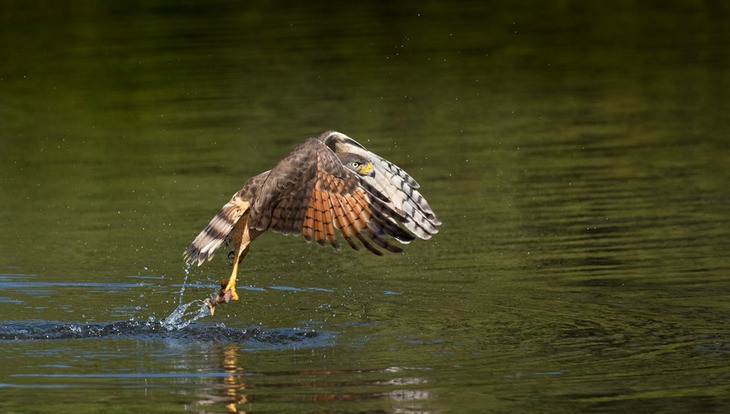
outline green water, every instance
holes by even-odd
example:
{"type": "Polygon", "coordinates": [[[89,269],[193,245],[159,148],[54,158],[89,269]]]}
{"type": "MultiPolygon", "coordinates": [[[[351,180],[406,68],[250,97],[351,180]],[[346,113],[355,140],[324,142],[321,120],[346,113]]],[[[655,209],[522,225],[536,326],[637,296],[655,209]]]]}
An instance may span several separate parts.
{"type": "Polygon", "coordinates": [[[730,8],[723,3],[671,2],[655,7],[641,2],[559,2],[521,3],[392,2],[378,6],[338,3],[273,6],[266,3],[88,2],[3,2],[0,9],[0,412],[391,412],[408,413],[521,412],[727,412],[730,408],[730,166],[730,8]],[[306,244],[302,239],[268,233],[257,239],[241,270],[241,300],[180,330],[165,330],[155,325],[182,304],[211,295],[231,267],[223,254],[189,273],[183,299],[183,249],[248,177],[270,168],[302,139],[329,129],[340,130],[412,173],[444,225],[434,239],[410,243],[405,253],[382,257],[306,244]]]}

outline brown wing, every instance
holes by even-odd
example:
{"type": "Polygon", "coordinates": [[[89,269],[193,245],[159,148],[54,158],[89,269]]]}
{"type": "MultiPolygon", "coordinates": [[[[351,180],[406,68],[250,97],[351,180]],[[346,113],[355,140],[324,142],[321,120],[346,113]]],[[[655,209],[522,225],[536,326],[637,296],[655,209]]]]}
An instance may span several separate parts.
{"type": "Polygon", "coordinates": [[[400,248],[389,243],[384,237],[391,236],[400,241],[409,241],[414,238],[397,224],[406,219],[388,207],[382,197],[368,191],[368,186],[363,184],[360,176],[343,166],[337,156],[319,140],[310,138],[298,146],[273,169],[259,190],[252,205],[249,226],[260,231],[269,229],[286,234],[302,234],[307,241],[315,241],[321,245],[330,244],[336,248],[340,247],[334,229],[338,229],[351,248],[360,249],[354,239],[358,240],[370,251],[379,255],[383,254],[372,243],[392,252],[401,252],[400,248]]]}
{"type": "Polygon", "coordinates": [[[386,196],[388,206],[406,217],[405,227],[421,239],[428,239],[438,232],[438,228],[441,224],[441,220],[435,214],[426,200],[419,191],[419,185],[408,173],[391,162],[368,150],[356,141],[344,134],[334,131],[326,131],[318,139],[337,153],[353,153],[361,155],[370,160],[375,170],[375,176],[362,179],[371,185],[378,191],[386,196]]]}
{"type": "Polygon", "coordinates": [[[234,194],[229,202],[225,204],[209,223],[197,236],[194,240],[187,248],[183,254],[186,262],[200,265],[204,262],[212,259],[216,251],[230,235],[239,220],[248,211],[251,199],[269,172],[268,171],[249,179],[241,190],[234,194]]]}
{"type": "Polygon", "coordinates": [[[238,221],[248,209],[248,203],[236,195],[218,212],[204,229],[198,235],[185,251],[184,256],[186,262],[200,265],[204,262],[213,258],[215,252],[222,244],[231,232],[238,221]]]}

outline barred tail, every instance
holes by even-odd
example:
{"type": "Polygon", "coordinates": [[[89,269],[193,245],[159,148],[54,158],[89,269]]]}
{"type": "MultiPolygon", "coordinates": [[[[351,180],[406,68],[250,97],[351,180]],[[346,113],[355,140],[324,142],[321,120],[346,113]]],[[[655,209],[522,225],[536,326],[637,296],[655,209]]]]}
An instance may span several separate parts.
{"type": "Polygon", "coordinates": [[[248,209],[249,203],[241,199],[237,194],[232,200],[223,206],[223,207],[187,248],[183,255],[185,259],[186,263],[196,263],[199,265],[213,258],[215,252],[221,245],[229,235],[241,217],[248,209]]]}

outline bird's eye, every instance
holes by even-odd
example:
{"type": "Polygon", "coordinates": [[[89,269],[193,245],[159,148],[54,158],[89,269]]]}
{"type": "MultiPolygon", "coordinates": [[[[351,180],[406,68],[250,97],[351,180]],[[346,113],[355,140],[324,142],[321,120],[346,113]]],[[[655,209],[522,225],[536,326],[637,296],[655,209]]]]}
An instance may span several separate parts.
{"type": "Polygon", "coordinates": [[[360,167],[360,163],[358,162],[352,162],[351,165],[353,168],[358,168],[360,167]]]}

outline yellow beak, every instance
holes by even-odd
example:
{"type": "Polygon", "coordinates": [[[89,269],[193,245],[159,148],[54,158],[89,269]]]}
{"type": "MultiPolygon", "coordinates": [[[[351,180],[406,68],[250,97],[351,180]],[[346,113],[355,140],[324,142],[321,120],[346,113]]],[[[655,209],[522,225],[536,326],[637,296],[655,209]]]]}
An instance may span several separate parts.
{"type": "Polygon", "coordinates": [[[361,170],[360,174],[363,175],[374,176],[375,170],[374,172],[373,165],[370,163],[366,164],[361,170]]]}

